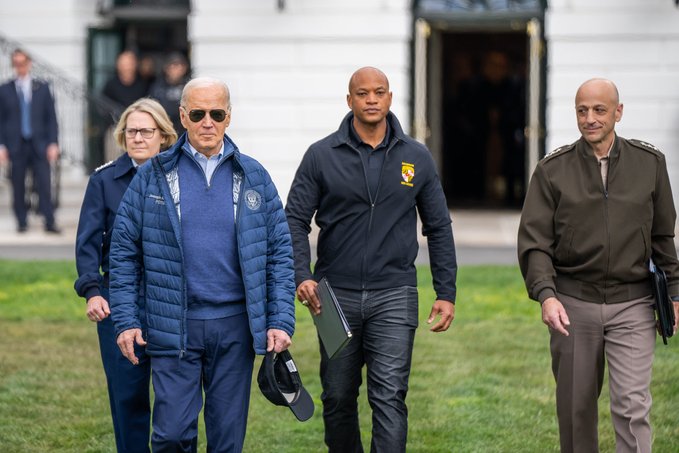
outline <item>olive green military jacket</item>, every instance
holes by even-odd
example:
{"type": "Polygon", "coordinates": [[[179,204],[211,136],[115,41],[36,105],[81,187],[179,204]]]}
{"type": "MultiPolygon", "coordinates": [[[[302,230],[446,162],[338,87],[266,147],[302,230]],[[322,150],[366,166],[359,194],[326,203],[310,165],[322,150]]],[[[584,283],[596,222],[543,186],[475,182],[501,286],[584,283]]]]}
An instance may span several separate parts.
{"type": "Polygon", "coordinates": [[[679,264],[673,239],[676,214],[664,155],[654,146],[641,141],[616,137],[609,156],[608,185],[604,187],[598,161],[589,145],[582,138],[573,144],[558,149],[540,161],[534,172],[523,207],[518,235],[518,254],[520,267],[530,297],[541,302],[558,292],[596,303],[612,303],[623,302],[651,294],[648,265],[650,258],[667,273],[670,295],[679,295],[679,264]]]}

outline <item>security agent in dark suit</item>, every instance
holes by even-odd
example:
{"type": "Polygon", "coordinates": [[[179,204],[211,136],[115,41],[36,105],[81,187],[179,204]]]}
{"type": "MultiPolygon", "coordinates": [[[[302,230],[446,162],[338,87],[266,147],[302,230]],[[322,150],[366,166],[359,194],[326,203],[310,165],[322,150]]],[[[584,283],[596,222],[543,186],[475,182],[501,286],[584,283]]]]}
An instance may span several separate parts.
{"type": "Polygon", "coordinates": [[[32,167],[39,198],[39,210],[45,219],[45,231],[52,233],[60,232],[55,223],[51,194],[50,163],[56,161],[59,155],[58,138],[58,127],[53,97],[47,84],[31,77],[31,60],[28,54],[19,48],[12,52],[11,59],[16,78],[0,86],[0,163],[12,162],[11,178],[13,191],[13,207],[17,222],[17,228],[20,233],[27,231],[27,208],[25,200],[26,185],[25,181],[28,168],[32,167]]]}

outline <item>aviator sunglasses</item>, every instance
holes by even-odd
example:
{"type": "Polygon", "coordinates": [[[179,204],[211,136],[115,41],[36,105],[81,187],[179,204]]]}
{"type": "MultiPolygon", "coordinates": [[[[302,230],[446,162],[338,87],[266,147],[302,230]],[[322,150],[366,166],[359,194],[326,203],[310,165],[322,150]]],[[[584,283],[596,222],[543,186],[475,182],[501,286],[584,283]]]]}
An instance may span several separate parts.
{"type": "MultiPolygon", "coordinates": [[[[188,115],[189,119],[193,122],[198,122],[202,120],[208,112],[205,110],[199,109],[189,110],[188,115]]],[[[214,109],[209,111],[209,114],[212,119],[217,122],[222,122],[225,120],[227,113],[224,109],[214,109]]]]}

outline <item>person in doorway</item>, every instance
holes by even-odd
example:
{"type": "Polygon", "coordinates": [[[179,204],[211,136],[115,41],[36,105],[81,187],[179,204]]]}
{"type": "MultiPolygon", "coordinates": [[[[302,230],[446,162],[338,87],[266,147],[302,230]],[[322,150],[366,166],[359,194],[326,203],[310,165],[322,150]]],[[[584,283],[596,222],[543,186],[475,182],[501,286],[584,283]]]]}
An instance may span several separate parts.
{"type": "MultiPolygon", "coordinates": [[[[113,323],[110,316],[109,293],[109,255],[112,230],[119,204],[138,167],[176,141],[177,136],[167,115],[160,104],[151,99],[142,98],[131,105],[123,112],[114,132],[116,142],[126,152],[118,158],[96,169],[89,180],[81,209],[76,240],[76,264],[78,276],[74,286],[78,295],[87,301],[86,314],[89,320],[96,323],[100,350],[108,387],[109,399],[116,443],[118,452],[149,452],[150,415],[149,389],[150,379],[150,363],[142,348],[137,348],[136,353],[139,358],[138,366],[132,365],[120,352],[117,346],[113,323]]],[[[143,329],[144,298],[140,296],[139,304],[143,329]]]]}
{"type": "Polygon", "coordinates": [[[138,73],[139,77],[144,84],[147,93],[149,92],[151,87],[157,79],[156,61],[155,56],[148,54],[142,56],[139,60],[138,67],[138,73]]]}
{"type": "Polygon", "coordinates": [[[215,78],[196,78],[185,84],[181,100],[181,121],[187,131],[175,145],[140,168],[120,204],[113,232],[110,257],[111,315],[115,324],[118,345],[125,356],[136,365],[135,345],[145,346],[151,361],[154,394],[152,447],[154,452],[190,452],[192,439],[197,435],[198,419],[205,393],[204,417],[208,451],[241,452],[245,435],[254,355],[270,351],[281,352],[289,347],[294,329],[294,275],[291,240],[282,204],[268,172],[255,160],[242,154],[225,131],[231,121],[231,106],[228,86],[215,78]],[[138,301],[144,293],[148,331],[144,339],[138,301]]]}
{"type": "Polygon", "coordinates": [[[407,427],[406,398],[415,330],[418,324],[418,300],[415,261],[417,254],[417,212],[421,216],[424,234],[427,238],[437,300],[433,304],[428,324],[441,317],[430,329],[435,332],[446,332],[454,318],[457,268],[450,215],[432,157],[427,148],[404,133],[395,115],[390,111],[392,96],[386,75],[377,68],[363,67],[350,77],[347,101],[350,110],[337,131],[309,147],[297,171],[289,193],[286,210],[293,240],[298,299],[315,315],[322,310],[316,291],[318,279],[327,277],[347,318],[353,336],[347,347],[331,360],[321,346],[321,376],[325,440],[330,452],[363,452],[358,420],[357,402],[363,365],[367,366],[368,398],[373,411],[371,451],[395,453],[406,451],[407,427]],[[310,269],[309,223],[314,216],[320,229],[318,241],[318,257],[313,274],[310,269]]]}
{"type": "Polygon", "coordinates": [[[148,90],[148,86],[138,73],[138,60],[136,54],[130,50],[125,50],[117,56],[115,65],[116,71],[115,75],[107,81],[103,89],[102,94],[107,98],[114,103],[114,110],[112,114],[117,117],[125,109],[136,100],[146,96],[148,90]]]}
{"type": "Polygon", "coordinates": [[[39,210],[43,217],[45,231],[49,233],[60,233],[55,218],[51,184],[51,165],[58,160],[60,152],[58,144],[58,125],[54,100],[47,83],[34,78],[31,73],[32,63],[30,56],[23,50],[17,49],[11,53],[11,62],[16,78],[0,86],[0,164],[10,163],[14,213],[17,221],[17,232],[22,233],[28,231],[28,208],[26,202],[26,174],[31,168],[39,197],[39,210]]]}
{"type": "Polygon", "coordinates": [[[185,130],[181,122],[179,109],[182,90],[187,81],[187,76],[189,67],[186,59],[182,54],[177,52],[169,55],[163,67],[163,77],[157,80],[150,89],[149,96],[157,100],[165,109],[168,113],[178,134],[181,135],[185,130]]]}
{"type": "MultiPolygon", "coordinates": [[[[649,417],[651,405],[650,385],[656,333],[652,291],[649,278],[649,257],[667,273],[670,293],[675,301],[679,300],[679,263],[674,243],[676,214],[664,155],[650,143],[618,137],[614,127],[622,118],[623,108],[616,85],[608,79],[587,80],[579,88],[575,97],[575,110],[580,139],[549,154],[538,165],[533,174],[522,212],[518,235],[518,258],[529,296],[542,304],[542,321],[550,328],[552,368],[556,383],[556,403],[562,452],[598,452],[598,398],[601,392],[606,364],[609,370],[610,408],[616,436],[616,451],[650,453],[652,438],[649,417]]],[[[679,302],[674,302],[674,311],[679,316],[679,302]]]]}

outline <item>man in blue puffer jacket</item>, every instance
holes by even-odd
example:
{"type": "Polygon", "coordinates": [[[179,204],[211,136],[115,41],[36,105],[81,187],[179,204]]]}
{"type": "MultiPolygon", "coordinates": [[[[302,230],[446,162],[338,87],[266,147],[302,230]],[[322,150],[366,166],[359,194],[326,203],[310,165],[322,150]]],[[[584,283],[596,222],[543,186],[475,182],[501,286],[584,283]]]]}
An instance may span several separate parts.
{"type": "Polygon", "coordinates": [[[192,439],[196,436],[203,390],[206,398],[204,415],[209,452],[241,451],[245,434],[254,355],[273,350],[279,352],[289,347],[294,330],[294,276],[291,239],[281,201],[268,173],[258,162],[242,154],[225,133],[232,116],[228,86],[216,79],[198,78],[187,83],[182,94],[180,116],[187,131],[173,147],[140,167],[120,205],[112,237],[110,259],[110,283],[111,315],[115,324],[118,344],[122,352],[132,363],[136,363],[135,347],[145,346],[150,357],[155,396],[152,442],[153,452],[190,451],[192,439]],[[145,294],[148,332],[143,337],[136,302],[141,291],[145,294]]]}

